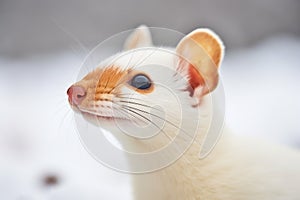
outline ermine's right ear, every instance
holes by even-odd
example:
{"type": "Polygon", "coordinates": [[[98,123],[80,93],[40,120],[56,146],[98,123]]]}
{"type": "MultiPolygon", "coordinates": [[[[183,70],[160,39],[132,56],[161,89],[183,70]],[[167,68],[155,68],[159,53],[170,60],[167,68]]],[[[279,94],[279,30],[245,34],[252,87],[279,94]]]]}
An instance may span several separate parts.
{"type": "Polygon", "coordinates": [[[141,25],[133,31],[126,40],[124,46],[124,50],[130,50],[135,48],[142,47],[152,46],[152,41],[151,34],[148,27],[144,25],[141,25]]]}
{"type": "Polygon", "coordinates": [[[183,71],[188,77],[190,83],[191,89],[191,94],[197,101],[199,103],[202,96],[214,90],[218,83],[218,69],[221,64],[224,52],[224,47],[222,42],[220,39],[215,33],[208,29],[197,29],[183,38],[176,47],[176,51],[179,57],[179,61],[178,63],[177,70],[183,71]]]}

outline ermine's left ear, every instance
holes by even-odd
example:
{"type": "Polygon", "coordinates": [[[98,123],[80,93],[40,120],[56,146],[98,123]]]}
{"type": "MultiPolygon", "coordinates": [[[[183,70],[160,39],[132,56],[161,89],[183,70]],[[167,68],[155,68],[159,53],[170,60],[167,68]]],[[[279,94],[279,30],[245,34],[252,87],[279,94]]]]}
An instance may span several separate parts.
{"type": "Polygon", "coordinates": [[[140,47],[143,47],[152,46],[152,41],[151,34],[148,27],[144,25],[141,25],[133,31],[126,40],[124,46],[124,50],[128,50],[140,47]]]}
{"type": "Polygon", "coordinates": [[[176,47],[176,51],[179,56],[179,60],[177,70],[184,71],[188,76],[190,82],[191,90],[191,95],[196,98],[199,102],[201,97],[206,94],[214,90],[218,83],[218,69],[221,64],[224,52],[224,47],[222,42],[218,36],[209,29],[197,29],[183,38],[176,47]]]}

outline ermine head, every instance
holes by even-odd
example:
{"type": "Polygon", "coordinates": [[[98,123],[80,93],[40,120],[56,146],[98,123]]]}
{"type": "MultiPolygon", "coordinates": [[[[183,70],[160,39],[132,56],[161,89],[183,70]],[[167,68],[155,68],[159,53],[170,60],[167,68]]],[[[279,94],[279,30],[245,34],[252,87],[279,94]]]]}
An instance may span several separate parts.
{"type": "MultiPolygon", "coordinates": [[[[198,29],[185,36],[178,44],[175,49],[152,46],[152,41],[150,33],[147,27],[141,26],[132,33],[125,42],[124,51],[107,59],[100,63],[98,67],[68,89],[69,103],[74,110],[81,113],[87,119],[93,122],[97,121],[100,126],[114,131],[117,123],[124,123],[129,126],[132,124],[151,124],[157,128],[169,123],[171,127],[182,123],[180,117],[183,109],[192,112],[200,107],[202,98],[214,90],[218,82],[218,68],[221,63],[223,55],[223,45],[220,39],[211,31],[207,29],[198,29]]],[[[131,129],[132,135],[145,134],[137,129],[131,129]]],[[[191,116],[191,118],[197,119],[197,116],[191,116]]]]}

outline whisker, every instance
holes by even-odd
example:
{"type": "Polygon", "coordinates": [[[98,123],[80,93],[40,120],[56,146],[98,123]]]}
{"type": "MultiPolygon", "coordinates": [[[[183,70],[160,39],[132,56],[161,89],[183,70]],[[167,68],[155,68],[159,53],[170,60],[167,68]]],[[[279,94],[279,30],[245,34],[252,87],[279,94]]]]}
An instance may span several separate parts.
{"type": "Polygon", "coordinates": [[[64,110],[64,108],[68,109],[69,106],[64,102],[64,104],[61,103],[61,105],[57,105],[56,107],[56,111],[52,114],[55,115],[56,115],[64,110]]]}
{"type": "Polygon", "coordinates": [[[58,128],[60,129],[62,126],[66,118],[71,112],[70,108],[69,110],[67,110],[65,114],[63,116],[58,128]]]}
{"type": "Polygon", "coordinates": [[[119,108],[120,110],[118,111],[120,111],[126,116],[129,118],[130,118],[130,116],[135,118],[133,119],[140,120],[145,123],[147,123],[141,119],[137,118],[138,117],[134,115],[131,113],[125,111],[129,111],[128,110],[123,108],[119,108]]]}
{"type": "MultiPolygon", "coordinates": [[[[184,130],[180,127],[177,126],[177,125],[170,121],[161,117],[150,112],[148,112],[144,110],[139,109],[134,107],[123,105],[121,105],[127,107],[127,108],[135,110],[141,112],[145,113],[158,118],[162,120],[163,120],[176,128],[180,130],[184,133],[191,138],[193,136],[191,136],[184,130]]],[[[197,141],[192,138],[196,144],[197,143],[199,145],[197,141]]]]}
{"type": "MultiPolygon", "coordinates": [[[[79,53],[84,54],[79,56],[84,57],[88,54],[89,51],[88,48],[83,45],[83,44],[75,35],[68,31],[63,26],[59,24],[57,20],[53,18],[51,18],[51,21],[63,32],[78,44],[78,45],[81,50],[81,52],[79,53]]],[[[86,66],[84,66],[84,69],[89,73],[91,70],[86,66]]],[[[76,49],[74,48],[71,49],[76,53],[74,50],[76,49]]]]}
{"type": "MultiPolygon", "coordinates": [[[[162,120],[164,120],[168,122],[168,120],[165,119],[150,112],[143,110],[130,106],[126,105],[122,105],[122,106],[132,109],[139,111],[144,113],[149,114],[153,116],[157,117],[162,120]]],[[[176,125],[171,122],[169,122],[169,123],[173,125],[177,128],[180,129],[180,128],[176,126],[176,125]]]]}
{"type": "MultiPolygon", "coordinates": [[[[130,98],[130,100],[122,100],[114,101],[114,102],[129,103],[130,103],[143,106],[146,107],[152,108],[156,109],[155,108],[154,106],[148,106],[150,105],[139,103],[141,102],[130,101],[131,99],[135,100],[139,100],[139,101],[147,103],[148,102],[142,99],[136,98],[130,98]]],[[[124,99],[129,99],[126,97],[119,97],[117,98],[124,99]]]]}
{"type": "Polygon", "coordinates": [[[134,54],[132,53],[130,58],[126,66],[127,70],[128,68],[128,67],[130,64],[132,60],[134,54]]]}
{"type": "MultiPolygon", "coordinates": [[[[163,113],[164,113],[163,110],[160,109],[153,106],[151,106],[144,104],[136,102],[130,101],[126,101],[120,100],[122,101],[113,102],[115,103],[119,102],[123,103],[134,104],[132,105],[137,105],[153,109],[157,111],[159,111],[163,113]]],[[[172,118],[175,119],[176,119],[174,116],[170,115],[169,116],[166,112],[165,114],[167,114],[167,116],[172,118]]],[[[136,100],[140,100],[142,99],[138,99],[136,100]]]]}
{"type": "Polygon", "coordinates": [[[123,95],[116,94],[116,97],[120,98],[129,99],[141,100],[142,99],[131,97],[135,95],[133,94],[127,94],[127,96],[123,95]]]}
{"type": "Polygon", "coordinates": [[[127,101],[122,100],[117,102],[126,103],[137,105],[142,106],[149,108],[154,109],[155,109],[155,110],[163,112],[163,111],[155,107],[154,107],[144,104],[131,101],[127,101]]]}
{"type": "Polygon", "coordinates": [[[68,105],[68,104],[65,99],[63,100],[62,100],[56,103],[56,107],[59,107],[68,105]]]}
{"type": "MultiPolygon", "coordinates": [[[[174,141],[175,140],[171,138],[162,128],[157,125],[152,121],[149,119],[145,117],[145,119],[158,128],[159,130],[160,131],[168,138],[170,142],[174,141]]],[[[127,110],[132,112],[140,116],[144,117],[144,116],[130,109],[127,109],[127,110]]],[[[183,156],[183,153],[181,157],[186,161],[189,163],[191,163],[187,158],[183,156]]],[[[182,152],[179,148],[178,150],[178,146],[176,144],[175,146],[176,150],[181,153],[182,152]]]]}
{"type": "Polygon", "coordinates": [[[157,128],[158,128],[158,130],[164,133],[170,140],[171,142],[173,140],[170,136],[165,133],[161,127],[160,127],[151,120],[148,118],[135,111],[130,109],[126,109],[126,110],[131,112],[143,118],[152,124],[157,128]]]}

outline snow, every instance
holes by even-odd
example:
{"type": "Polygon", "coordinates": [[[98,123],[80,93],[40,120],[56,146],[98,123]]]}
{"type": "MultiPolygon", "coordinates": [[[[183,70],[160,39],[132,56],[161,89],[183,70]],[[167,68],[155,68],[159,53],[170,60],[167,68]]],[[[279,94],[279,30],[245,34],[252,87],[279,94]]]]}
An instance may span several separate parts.
{"type": "Polygon", "coordinates": [[[279,142],[294,145],[300,145],[300,92],[300,66],[299,62],[300,50],[300,42],[299,38],[278,36],[267,40],[251,48],[232,52],[227,55],[222,69],[222,76],[224,84],[226,97],[227,109],[226,115],[228,124],[236,133],[264,137],[275,142],[279,142]]]}

